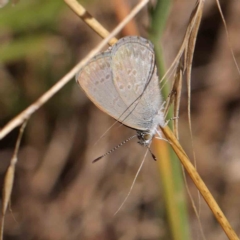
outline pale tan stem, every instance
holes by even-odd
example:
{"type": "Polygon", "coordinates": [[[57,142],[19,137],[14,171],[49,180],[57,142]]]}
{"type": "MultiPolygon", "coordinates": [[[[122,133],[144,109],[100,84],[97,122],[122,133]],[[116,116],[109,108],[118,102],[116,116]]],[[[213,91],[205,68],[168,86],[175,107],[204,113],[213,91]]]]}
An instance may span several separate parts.
{"type": "MultiPolygon", "coordinates": [[[[105,38],[110,34],[95,18],[91,16],[91,14],[80,4],[75,0],[64,0],[65,2],[78,16],[91,28],[100,36],[103,38],[105,38]]],[[[109,44],[111,45],[115,44],[118,40],[114,37],[109,40],[109,44]]]]}
{"type": "Polygon", "coordinates": [[[213,213],[219,223],[223,229],[230,240],[239,240],[238,236],[236,234],[232,228],[230,224],[221,210],[210,192],[198,173],[193,165],[182,148],[180,144],[172,132],[169,128],[170,127],[164,127],[166,128],[161,128],[162,131],[171,144],[172,147],[179,159],[191,178],[203,197],[213,213]]]}

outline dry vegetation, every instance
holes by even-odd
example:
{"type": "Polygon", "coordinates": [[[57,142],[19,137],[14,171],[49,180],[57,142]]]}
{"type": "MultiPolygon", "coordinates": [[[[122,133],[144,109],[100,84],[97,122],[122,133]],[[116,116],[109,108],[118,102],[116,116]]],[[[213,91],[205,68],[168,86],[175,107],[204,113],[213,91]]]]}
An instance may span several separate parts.
{"type": "MultiPolygon", "coordinates": [[[[6,215],[4,239],[105,239],[170,239],[159,173],[155,162],[148,156],[134,189],[123,209],[116,216],[112,216],[125,198],[143,156],[146,151],[133,140],[123,147],[94,165],[90,162],[135,132],[125,127],[113,127],[107,135],[95,144],[100,137],[115,121],[96,108],[85,96],[73,80],[35,114],[27,124],[20,148],[10,209],[6,215]]],[[[240,235],[240,176],[240,154],[238,138],[240,133],[240,78],[230,52],[224,28],[215,1],[206,0],[202,22],[198,36],[192,71],[192,127],[198,170],[238,235],[240,235]]],[[[50,8],[47,1],[38,1],[34,4],[29,4],[29,17],[17,11],[24,3],[20,0],[13,9],[10,5],[6,10],[18,12],[23,22],[5,20],[7,25],[0,24],[0,126],[4,126],[13,117],[32,103],[100,42],[100,38],[63,3],[50,8]],[[43,8],[44,15],[35,15],[35,4],[37,9],[43,8]]],[[[173,1],[163,40],[164,57],[168,66],[175,56],[181,43],[193,5],[189,4],[189,0],[173,1]]],[[[240,1],[222,1],[222,7],[227,23],[232,48],[238,63],[240,54],[240,1]]],[[[90,13],[109,30],[113,29],[121,18],[118,13],[122,6],[102,0],[85,5],[90,13]]],[[[227,239],[225,234],[214,218],[207,205],[201,200],[201,220],[206,239],[227,239]]],[[[0,160],[1,186],[13,152],[19,129],[15,129],[0,142],[0,160]]],[[[180,113],[180,142],[190,157],[192,153],[187,117],[187,88],[184,80],[180,113]]],[[[149,18],[146,8],[137,15],[132,23],[118,38],[126,34],[135,34],[137,30],[141,36],[147,37],[149,18]]],[[[190,202],[188,206],[190,227],[192,239],[200,238],[199,226],[190,202]]],[[[189,186],[195,200],[198,198],[195,186],[189,180],[189,186]]],[[[135,5],[134,1],[129,1],[131,8],[135,5]]],[[[5,11],[4,7],[0,13],[5,11]]]]}

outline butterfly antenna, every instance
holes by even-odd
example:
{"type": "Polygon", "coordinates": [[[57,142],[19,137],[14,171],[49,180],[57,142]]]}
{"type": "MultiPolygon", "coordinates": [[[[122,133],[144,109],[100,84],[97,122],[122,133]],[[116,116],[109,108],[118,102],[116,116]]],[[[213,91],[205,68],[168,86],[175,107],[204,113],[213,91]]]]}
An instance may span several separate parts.
{"type": "Polygon", "coordinates": [[[149,147],[150,146],[147,146],[148,150],[150,153],[154,161],[157,161],[157,159],[155,155],[154,155],[149,147]]]}
{"type": "Polygon", "coordinates": [[[94,163],[98,161],[104,157],[110,154],[126,143],[132,139],[138,136],[136,135],[134,135],[130,137],[119,144],[113,148],[112,149],[101,156],[92,161],[92,163],[94,163]]]}

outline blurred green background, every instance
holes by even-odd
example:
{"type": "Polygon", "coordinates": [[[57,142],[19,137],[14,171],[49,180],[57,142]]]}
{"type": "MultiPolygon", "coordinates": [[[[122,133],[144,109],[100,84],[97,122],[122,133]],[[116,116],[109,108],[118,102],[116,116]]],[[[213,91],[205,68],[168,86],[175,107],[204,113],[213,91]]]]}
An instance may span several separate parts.
{"type": "MultiPolygon", "coordinates": [[[[74,80],[68,84],[34,115],[27,125],[19,155],[10,209],[6,217],[5,232],[4,239],[140,239],[144,240],[171,239],[171,231],[168,225],[163,193],[157,164],[148,156],[140,175],[128,200],[121,211],[116,216],[112,216],[127,194],[145,152],[145,150],[133,140],[96,164],[91,164],[92,160],[101,155],[128,137],[134,134],[133,130],[117,126],[110,130],[105,137],[99,140],[101,136],[115,121],[96,108],[86,97],[74,80]]],[[[231,56],[222,22],[214,0],[208,0],[205,4],[203,19],[198,37],[193,66],[192,85],[192,113],[194,141],[198,170],[235,230],[240,236],[240,173],[240,151],[238,139],[240,134],[240,78],[231,56]]],[[[0,128],[38,98],[63,76],[94,47],[100,42],[101,38],[76,16],[63,1],[29,0],[19,0],[8,4],[0,9],[0,128]]],[[[166,67],[170,65],[176,54],[181,43],[194,3],[187,0],[174,0],[172,4],[161,44],[166,67]]],[[[131,10],[138,2],[129,0],[121,1],[80,1],[95,18],[109,30],[113,29],[122,18],[121,12],[128,6],[131,10]]],[[[227,21],[232,47],[238,63],[240,63],[240,1],[222,1],[223,11],[227,21]]],[[[227,239],[224,233],[213,217],[210,210],[202,199],[200,215],[206,239],[227,239]]],[[[19,129],[15,129],[0,142],[0,182],[2,187],[5,172],[11,158],[19,129]]],[[[145,8],[117,37],[138,34],[147,38],[151,22],[149,9],[145,8]]],[[[192,159],[192,152],[187,120],[187,98],[186,85],[184,81],[180,114],[180,142],[192,159]]],[[[201,239],[197,219],[188,200],[188,208],[191,239],[201,239]]],[[[189,187],[196,202],[198,198],[195,187],[189,179],[189,187]]]]}

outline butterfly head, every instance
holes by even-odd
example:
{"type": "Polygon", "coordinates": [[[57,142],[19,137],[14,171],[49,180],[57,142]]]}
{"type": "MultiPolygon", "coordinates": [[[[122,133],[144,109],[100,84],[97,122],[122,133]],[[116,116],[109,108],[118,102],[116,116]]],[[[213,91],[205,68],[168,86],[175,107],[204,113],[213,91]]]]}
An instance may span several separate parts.
{"type": "Polygon", "coordinates": [[[137,132],[137,136],[139,140],[138,143],[141,145],[145,146],[149,146],[152,141],[152,139],[155,133],[154,133],[151,131],[144,131],[138,130],[137,132]]]}

